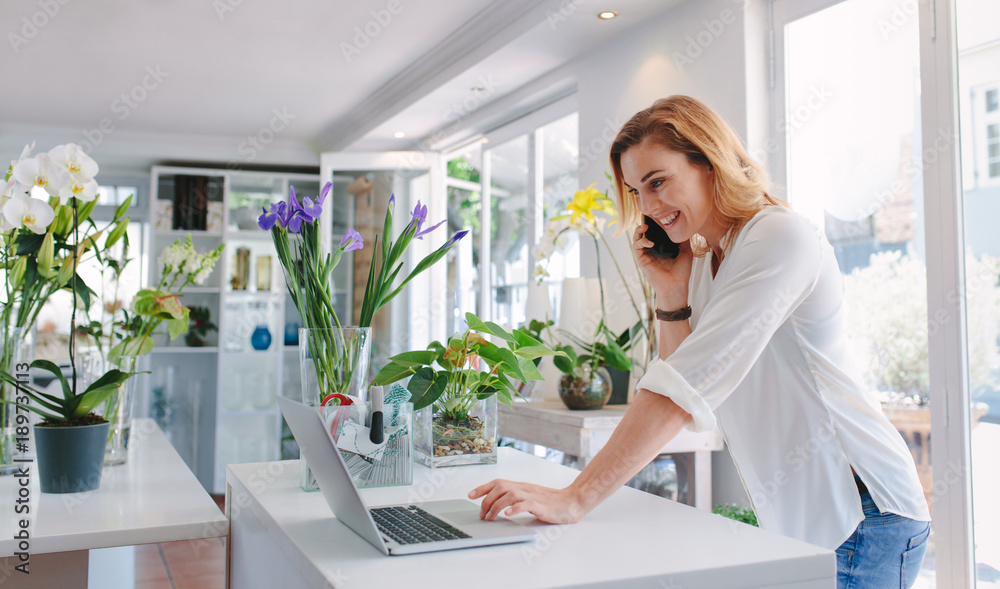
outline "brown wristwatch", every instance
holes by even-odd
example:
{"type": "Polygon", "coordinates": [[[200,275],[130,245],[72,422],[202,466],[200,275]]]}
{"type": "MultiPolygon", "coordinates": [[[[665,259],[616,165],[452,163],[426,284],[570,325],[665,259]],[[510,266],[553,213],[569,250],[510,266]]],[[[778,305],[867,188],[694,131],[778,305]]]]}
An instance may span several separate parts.
{"type": "Polygon", "coordinates": [[[664,311],[658,308],[655,310],[656,318],[661,321],[679,321],[688,319],[691,315],[693,311],[689,305],[674,311],[664,311]]]}

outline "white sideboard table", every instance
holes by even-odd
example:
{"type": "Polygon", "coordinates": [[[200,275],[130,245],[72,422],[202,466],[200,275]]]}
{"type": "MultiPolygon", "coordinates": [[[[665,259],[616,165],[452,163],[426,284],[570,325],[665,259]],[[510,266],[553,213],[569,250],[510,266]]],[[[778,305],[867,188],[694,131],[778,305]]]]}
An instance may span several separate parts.
{"type": "MultiPolygon", "coordinates": [[[[68,494],[42,494],[38,484],[37,463],[26,464],[30,468],[28,513],[15,513],[15,501],[19,494],[19,479],[11,476],[0,477],[0,584],[4,588],[36,587],[87,588],[88,573],[109,573],[99,578],[114,578],[114,571],[89,571],[90,550],[183,540],[225,537],[228,532],[228,521],[152,419],[140,419],[133,422],[127,463],[104,468],[100,487],[92,491],[68,494]],[[16,571],[14,567],[24,562],[16,554],[21,552],[16,534],[23,518],[29,523],[28,574],[16,571]]],[[[115,562],[122,567],[133,567],[132,562],[115,562]]],[[[102,567],[108,566],[108,558],[102,558],[102,567]]]]}
{"type": "MultiPolygon", "coordinates": [[[[510,406],[499,404],[499,435],[562,451],[578,458],[581,469],[603,448],[628,409],[629,405],[609,405],[597,410],[570,410],[559,399],[546,399],[531,402],[517,401],[510,406]]],[[[723,437],[719,431],[696,433],[684,429],[661,450],[661,454],[693,453],[694,459],[693,464],[689,463],[688,481],[694,483],[694,505],[701,509],[711,510],[711,452],[723,449],[723,437]]]]}
{"type": "MultiPolygon", "coordinates": [[[[278,462],[230,465],[227,472],[227,511],[230,518],[227,567],[228,587],[243,589],[283,587],[353,589],[399,587],[414,589],[466,586],[481,589],[517,587],[521,589],[587,586],[614,589],[689,587],[725,589],[752,587],[834,589],[836,570],[835,553],[624,486],[577,524],[556,526],[544,524],[526,513],[514,517],[539,531],[535,542],[406,556],[386,556],[336,520],[320,492],[304,493],[298,486],[298,461],[278,462]]],[[[370,505],[464,498],[470,489],[495,478],[526,480],[549,486],[566,486],[580,472],[506,447],[499,449],[499,464],[431,469],[415,465],[413,486],[361,490],[362,498],[370,505]]]]}

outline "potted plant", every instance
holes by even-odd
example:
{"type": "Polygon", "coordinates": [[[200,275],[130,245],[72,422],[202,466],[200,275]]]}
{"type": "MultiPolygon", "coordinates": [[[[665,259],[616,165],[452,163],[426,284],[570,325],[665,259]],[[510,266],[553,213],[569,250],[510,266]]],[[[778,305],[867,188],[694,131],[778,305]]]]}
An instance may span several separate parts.
{"type": "Polygon", "coordinates": [[[543,379],[533,361],[549,355],[564,356],[562,352],[549,349],[523,328],[509,332],[493,322],[484,322],[471,313],[466,313],[467,330],[450,338],[446,344],[432,341],[427,350],[405,352],[389,358],[389,363],[374,377],[373,384],[384,386],[409,377],[408,388],[417,415],[415,429],[415,454],[418,461],[430,467],[496,463],[497,400],[510,405],[517,390],[514,380],[525,382],[543,379]],[[504,346],[491,342],[489,336],[502,341],[504,346]]]}
{"type": "Polygon", "coordinates": [[[207,345],[206,338],[210,332],[217,331],[218,327],[211,321],[211,312],[209,308],[204,306],[191,306],[189,314],[189,327],[185,337],[186,344],[191,347],[203,347],[207,345]]]}
{"type": "MultiPolygon", "coordinates": [[[[628,399],[630,372],[633,368],[629,353],[639,351],[638,362],[643,366],[655,355],[656,345],[653,293],[632,257],[635,270],[634,276],[627,276],[603,234],[607,225],[617,223],[617,215],[611,198],[591,185],[585,189],[576,192],[563,213],[554,217],[546,223],[543,234],[533,250],[533,255],[539,262],[535,270],[535,278],[541,283],[548,275],[546,268],[555,250],[564,246],[565,234],[570,231],[576,231],[591,238],[596,252],[596,269],[600,292],[600,319],[592,337],[579,331],[571,335],[567,330],[560,330],[560,336],[573,335],[582,358],[581,364],[571,367],[564,361],[561,371],[575,376],[567,380],[570,388],[583,393],[584,389],[593,386],[594,391],[582,395],[593,400],[604,385],[593,382],[595,379],[614,383],[610,399],[606,401],[612,404],[626,404],[628,399]],[[608,331],[601,261],[602,243],[619,276],[625,293],[637,320],[634,326],[617,338],[608,331]],[[614,349],[606,349],[614,343],[625,353],[619,356],[614,349]],[[639,347],[640,335],[644,338],[646,346],[639,347]],[[634,286],[638,286],[638,292],[633,292],[634,286]],[[602,215],[610,216],[610,221],[602,215]]],[[[559,319],[563,325],[584,325],[586,317],[559,319]]],[[[596,400],[584,404],[598,405],[596,400]]]]}
{"type": "Polygon", "coordinates": [[[541,341],[568,341],[569,343],[551,345],[553,349],[565,355],[553,357],[553,364],[563,373],[559,382],[559,395],[568,408],[576,410],[600,409],[607,403],[612,393],[612,378],[608,367],[627,373],[631,368],[631,360],[627,354],[633,339],[641,331],[641,325],[637,324],[616,336],[600,320],[591,339],[585,340],[568,330],[553,328],[553,322],[532,320],[528,326],[528,331],[541,341]],[[558,336],[542,337],[545,333],[554,329],[558,336]]]}
{"type": "MultiPolygon", "coordinates": [[[[59,397],[32,388],[14,374],[0,371],[0,378],[18,392],[15,402],[18,412],[17,419],[19,434],[22,426],[26,434],[28,419],[23,411],[32,411],[44,419],[34,427],[41,491],[47,493],[71,493],[91,490],[99,487],[110,422],[93,411],[120,390],[126,381],[136,374],[111,369],[81,392],[77,392],[78,378],[70,383],[57,365],[47,360],[35,360],[29,367],[52,373],[61,385],[63,396],[59,397]]],[[[28,365],[15,367],[18,375],[27,373],[28,365]]]]}

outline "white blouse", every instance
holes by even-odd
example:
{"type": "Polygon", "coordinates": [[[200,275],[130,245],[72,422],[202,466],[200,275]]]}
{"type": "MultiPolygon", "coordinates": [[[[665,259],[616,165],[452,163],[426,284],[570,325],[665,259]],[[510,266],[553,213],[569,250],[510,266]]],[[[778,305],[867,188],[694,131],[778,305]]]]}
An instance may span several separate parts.
{"type": "Polygon", "coordinates": [[[854,466],[880,510],[927,522],[930,515],[909,449],[871,394],[867,393],[850,355],[845,334],[842,277],[832,247],[812,223],[786,207],[767,206],[745,225],[712,279],[711,255],[694,259],[689,289],[691,333],[667,359],[653,360],[636,386],[669,397],[694,418],[687,428],[702,432],[720,425],[761,527],[832,550],[841,545],[864,518],[860,498],[850,467],[854,466]]]}

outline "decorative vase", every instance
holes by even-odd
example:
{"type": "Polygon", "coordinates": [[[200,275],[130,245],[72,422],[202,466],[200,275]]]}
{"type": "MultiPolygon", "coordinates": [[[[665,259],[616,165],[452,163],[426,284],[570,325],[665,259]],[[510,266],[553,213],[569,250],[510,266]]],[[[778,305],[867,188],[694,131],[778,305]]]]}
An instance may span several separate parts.
{"type": "MultiPolygon", "coordinates": [[[[318,410],[322,405],[322,400],[335,393],[361,398],[365,398],[371,352],[371,327],[334,327],[330,328],[301,328],[299,332],[299,352],[303,403],[318,410]]],[[[304,459],[300,457],[300,485],[304,490],[311,491],[319,489],[304,459]]]]}
{"type": "Polygon", "coordinates": [[[272,337],[267,325],[262,324],[257,326],[251,336],[251,344],[254,349],[258,351],[263,351],[268,349],[272,341],[272,337]]]}
{"type": "MultiPolygon", "coordinates": [[[[127,453],[130,436],[132,417],[137,378],[133,377],[125,381],[118,390],[101,405],[95,409],[95,413],[103,416],[109,423],[104,465],[108,466],[123,464],[127,461],[127,453]]],[[[135,372],[138,358],[134,356],[123,356],[114,362],[107,360],[96,350],[88,350],[83,357],[84,387],[88,386],[112,368],[125,372],[135,372]]]]}
{"type": "Polygon", "coordinates": [[[109,423],[80,426],[43,426],[39,424],[34,427],[40,488],[42,493],[72,493],[92,490],[99,487],[104,459],[105,445],[108,437],[109,423]]]}
{"type": "Polygon", "coordinates": [[[623,370],[608,366],[604,366],[610,377],[612,385],[612,391],[609,399],[607,405],[622,405],[628,403],[630,376],[630,371],[623,370]]]}
{"type": "Polygon", "coordinates": [[[497,460],[497,395],[492,395],[486,399],[477,400],[470,411],[468,419],[462,420],[447,419],[432,406],[423,408],[416,413],[415,428],[415,457],[418,463],[432,468],[478,464],[495,464],[497,460]]]}
{"type": "MultiPolygon", "coordinates": [[[[34,327],[24,328],[15,327],[9,329],[0,342],[0,369],[20,379],[25,383],[29,382],[27,366],[34,360],[36,335],[34,327]]],[[[13,473],[18,468],[13,461],[18,442],[17,437],[26,438],[30,428],[26,426],[33,415],[24,410],[18,411],[14,405],[0,402],[0,475],[13,473]],[[18,433],[18,427],[23,428],[18,433]]],[[[15,387],[0,382],[0,401],[16,401],[15,387]]]]}
{"type": "Polygon", "coordinates": [[[559,384],[559,396],[568,408],[574,410],[581,410],[600,409],[607,403],[612,391],[611,378],[605,367],[599,366],[594,370],[585,364],[582,368],[583,375],[564,374],[561,378],[559,384]]]}

